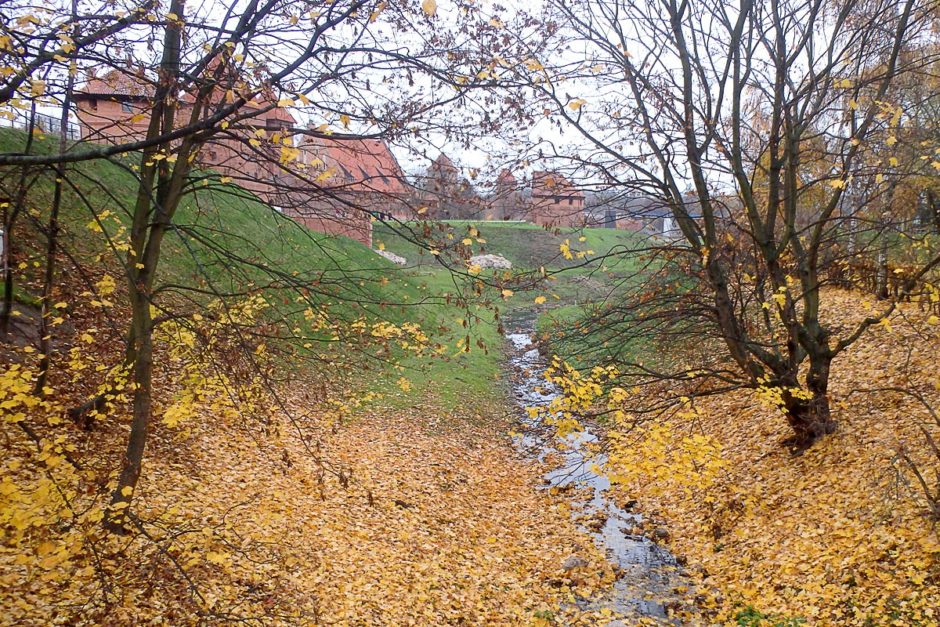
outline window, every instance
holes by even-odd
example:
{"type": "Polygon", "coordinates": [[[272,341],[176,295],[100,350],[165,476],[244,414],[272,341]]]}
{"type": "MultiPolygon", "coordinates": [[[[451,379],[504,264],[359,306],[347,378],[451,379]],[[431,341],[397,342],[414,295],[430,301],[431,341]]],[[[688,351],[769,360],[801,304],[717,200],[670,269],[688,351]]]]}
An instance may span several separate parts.
{"type": "Polygon", "coordinates": [[[569,197],[568,200],[569,207],[570,206],[574,204],[574,197],[569,197]]]}
{"type": "Polygon", "coordinates": [[[122,112],[128,113],[132,113],[133,109],[130,103],[125,101],[126,102],[121,102],[121,108],[122,112]]]}
{"type": "Polygon", "coordinates": [[[95,111],[97,111],[98,107],[98,101],[95,97],[90,100],[90,108],[95,111]]]}

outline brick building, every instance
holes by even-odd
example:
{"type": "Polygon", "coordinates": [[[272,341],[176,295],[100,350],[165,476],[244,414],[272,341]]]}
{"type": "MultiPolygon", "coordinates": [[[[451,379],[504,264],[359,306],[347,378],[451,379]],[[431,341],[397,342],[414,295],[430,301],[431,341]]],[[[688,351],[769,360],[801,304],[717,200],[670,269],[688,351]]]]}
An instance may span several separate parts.
{"type": "MultiPolygon", "coordinates": [[[[372,246],[372,219],[405,221],[414,219],[409,190],[398,162],[384,141],[371,139],[330,139],[306,137],[300,141],[301,158],[308,187],[313,180],[313,192],[301,195],[291,191],[295,198],[281,203],[284,213],[313,230],[352,238],[372,246]]],[[[303,184],[286,186],[291,189],[304,188],[303,184]]]]}
{"type": "MultiPolygon", "coordinates": [[[[216,171],[314,231],[350,237],[370,246],[372,239],[372,215],[389,216],[407,220],[410,216],[403,174],[387,145],[379,140],[310,140],[295,134],[296,121],[287,108],[278,105],[273,93],[259,95],[240,110],[238,127],[218,133],[201,147],[196,164],[216,171]],[[261,129],[268,136],[279,132],[281,144],[300,148],[300,155],[295,162],[306,168],[295,175],[278,166],[279,149],[271,144],[249,141],[261,129]]],[[[99,77],[93,75],[75,92],[76,113],[84,140],[105,143],[123,143],[142,139],[146,136],[155,85],[143,70],[111,71],[99,77]]],[[[189,123],[193,111],[191,95],[182,93],[177,115],[180,125],[189,123]]]]}
{"type": "Polygon", "coordinates": [[[536,224],[549,227],[579,227],[584,225],[584,209],[585,195],[562,175],[552,172],[538,171],[533,173],[531,201],[528,209],[529,219],[536,224]]]}

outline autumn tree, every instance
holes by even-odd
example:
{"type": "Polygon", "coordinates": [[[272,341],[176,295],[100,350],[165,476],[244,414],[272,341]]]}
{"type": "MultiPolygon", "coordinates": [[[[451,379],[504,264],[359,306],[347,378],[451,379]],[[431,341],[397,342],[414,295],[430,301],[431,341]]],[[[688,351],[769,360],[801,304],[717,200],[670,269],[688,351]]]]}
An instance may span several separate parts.
{"type": "MultiPolygon", "coordinates": [[[[728,4],[672,1],[603,0],[595,2],[550,2],[541,19],[549,36],[539,47],[519,39],[515,73],[503,80],[581,139],[562,158],[593,171],[589,179],[608,188],[638,191],[666,206],[677,227],[675,240],[653,240],[630,252],[650,258],[625,295],[599,309],[588,327],[595,335],[594,347],[609,360],[615,345],[636,347],[655,335],[675,357],[671,363],[641,363],[627,352],[613,355],[639,381],[680,381],[702,394],[742,386],[760,389],[778,402],[792,428],[794,448],[803,449],[834,429],[827,383],[834,360],[872,326],[881,323],[895,308],[893,300],[852,329],[839,329],[822,317],[827,286],[838,268],[863,253],[849,242],[873,252],[896,231],[871,217],[889,186],[909,175],[894,154],[898,130],[907,124],[901,105],[891,99],[893,85],[935,69],[935,4],[927,2],[801,0],[728,4]]],[[[899,297],[920,293],[940,259],[928,241],[917,266],[904,275],[899,297]]],[[[917,148],[929,163],[935,146],[917,148]]]]}
{"type": "MultiPolygon", "coordinates": [[[[120,120],[96,125],[86,141],[52,152],[27,149],[0,154],[4,174],[19,172],[26,186],[29,174],[53,167],[62,185],[76,194],[120,262],[124,275],[128,318],[123,363],[114,366],[129,373],[133,412],[129,436],[112,496],[108,525],[121,531],[139,478],[154,411],[155,333],[183,317],[193,319],[192,304],[210,298],[248,298],[265,289],[287,293],[300,310],[281,315],[277,331],[240,323],[231,341],[251,358],[265,338],[285,337],[298,348],[326,332],[323,328],[297,335],[295,317],[317,306],[319,294],[333,293],[316,278],[294,275],[264,262],[264,250],[250,258],[212,243],[215,238],[178,219],[180,207],[206,189],[234,182],[279,210],[322,212],[327,220],[342,212],[368,224],[381,199],[357,200],[336,187],[333,168],[310,162],[303,149],[308,142],[351,143],[374,139],[391,140],[419,132],[432,116],[435,131],[469,129],[475,124],[470,118],[448,125],[445,111],[477,87],[475,79],[456,81],[444,52],[454,39],[468,36],[462,20],[428,44],[419,34],[435,21],[436,5],[428,2],[392,6],[384,2],[299,3],[250,1],[238,6],[194,6],[175,0],[165,7],[133,4],[107,13],[94,4],[51,8],[48,15],[36,17],[25,2],[6,24],[34,25],[34,34],[17,47],[8,35],[5,60],[9,68],[0,97],[11,112],[58,105],[68,113],[75,80],[102,81],[112,86],[125,114],[120,120]],[[65,168],[106,159],[132,172],[137,182],[134,205],[127,208],[127,228],[107,229],[108,219],[65,168]],[[212,262],[227,268],[228,283],[208,282],[190,286],[160,283],[167,238],[182,236],[211,251],[212,262]],[[246,285],[237,282],[251,274],[268,277],[246,285]],[[40,90],[36,77],[43,67],[50,71],[40,90]],[[217,155],[235,154],[234,167],[217,155]],[[299,119],[279,114],[290,108],[299,119]],[[442,82],[447,89],[427,89],[442,82]]],[[[50,220],[46,303],[50,300],[55,250],[55,215],[50,220]]],[[[77,416],[100,409],[106,395],[98,394],[72,412],[77,416]]],[[[43,353],[49,363],[51,329],[45,326],[43,353]]],[[[363,289],[359,305],[382,304],[363,289]]],[[[345,337],[344,328],[330,328],[329,336],[345,337]]],[[[42,377],[54,364],[46,363],[42,377]]]]}

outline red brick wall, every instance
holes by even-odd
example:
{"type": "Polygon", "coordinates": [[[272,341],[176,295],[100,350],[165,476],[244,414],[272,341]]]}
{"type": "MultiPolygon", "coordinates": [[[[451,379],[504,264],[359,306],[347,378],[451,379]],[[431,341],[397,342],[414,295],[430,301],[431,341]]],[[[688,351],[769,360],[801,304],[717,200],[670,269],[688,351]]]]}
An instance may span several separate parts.
{"type": "Polygon", "coordinates": [[[579,196],[534,196],[528,218],[537,225],[552,227],[579,227],[584,225],[583,207],[585,198],[579,196]]]}

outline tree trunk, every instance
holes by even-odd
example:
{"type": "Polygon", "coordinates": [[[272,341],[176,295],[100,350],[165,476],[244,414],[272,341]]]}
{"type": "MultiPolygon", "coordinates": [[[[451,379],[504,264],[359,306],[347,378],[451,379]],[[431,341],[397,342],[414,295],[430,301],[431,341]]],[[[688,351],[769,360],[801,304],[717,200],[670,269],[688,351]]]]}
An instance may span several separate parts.
{"type": "MultiPolygon", "coordinates": [[[[50,318],[53,313],[52,303],[55,274],[55,266],[59,229],[59,215],[62,202],[63,190],[66,173],[66,164],[61,161],[56,164],[54,194],[48,225],[46,257],[39,326],[40,348],[39,372],[34,387],[34,395],[40,396],[45,394],[45,387],[51,363],[52,337],[50,318]]],[[[68,76],[60,114],[59,137],[59,155],[65,155],[68,145],[68,126],[74,86],[74,75],[71,71],[68,76]]],[[[72,0],[71,19],[77,21],[77,0],[72,0]]],[[[78,39],[77,28],[72,39],[78,39]]]]}
{"type": "Polygon", "coordinates": [[[810,367],[806,377],[805,391],[810,395],[807,399],[806,394],[795,395],[788,391],[784,391],[783,398],[787,421],[795,434],[786,442],[796,454],[803,452],[821,438],[835,431],[837,425],[831,414],[828,392],[828,383],[831,359],[828,355],[810,356],[810,367]]]}
{"type": "Polygon", "coordinates": [[[12,241],[12,223],[8,220],[4,220],[2,231],[2,264],[3,282],[4,290],[2,302],[0,305],[0,333],[6,335],[9,330],[9,324],[12,313],[13,303],[12,241]]]}
{"type": "Polygon", "coordinates": [[[124,530],[123,524],[126,518],[126,512],[141,474],[143,457],[147,438],[152,407],[152,372],[153,356],[152,333],[152,319],[150,311],[149,295],[143,286],[140,286],[133,296],[133,315],[132,319],[133,335],[135,339],[133,369],[134,376],[133,417],[131,424],[131,430],[117,486],[114,490],[106,523],[108,529],[119,532],[124,530]]]}
{"type": "MultiPolygon", "coordinates": [[[[141,167],[131,231],[131,247],[128,257],[128,284],[132,309],[132,322],[129,337],[134,340],[133,379],[134,383],[133,414],[130,433],[120,475],[105,522],[106,529],[119,533],[125,532],[124,524],[141,472],[152,412],[153,322],[151,311],[151,298],[162,241],[179,201],[183,181],[188,173],[190,142],[187,138],[176,152],[180,162],[174,166],[171,175],[167,160],[155,165],[152,157],[159,147],[146,148],[141,158],[141,167]]],[[[147,137],[154,137],[173,130],[175,123],[175,92],[179,77],[179,66],[182,26],[175,22],[168,25],[165,31],[159,85],[155,93],[147,137]]],[[[172,0],[169,9],[183,20],[185,0],[172,0]]]]}

